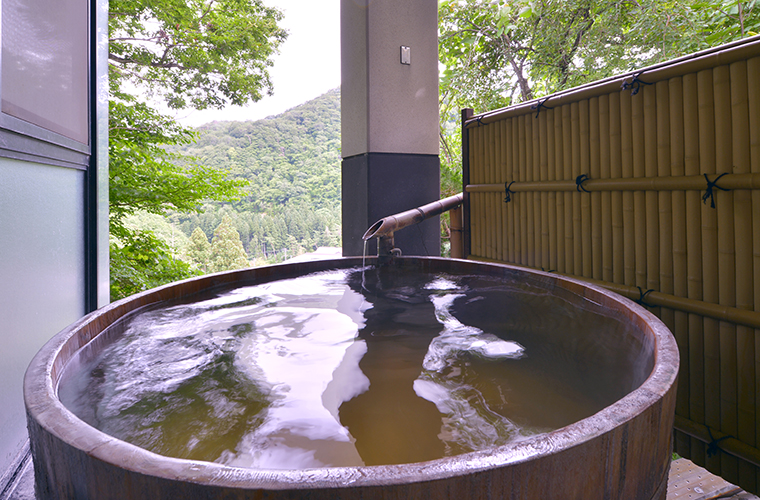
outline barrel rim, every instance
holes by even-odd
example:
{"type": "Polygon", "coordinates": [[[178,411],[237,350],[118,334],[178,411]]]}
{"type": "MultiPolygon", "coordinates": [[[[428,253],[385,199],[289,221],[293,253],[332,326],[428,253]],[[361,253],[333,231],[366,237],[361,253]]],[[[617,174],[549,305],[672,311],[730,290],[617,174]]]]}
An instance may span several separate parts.
{"type": "Polygon", "coordinates": [[[206,290],[236,283],[256,283],[327,270],[362,265],[362,257],[345,257],[338,259],[274,265],[206,275],[158,287],[112,303],[83,317],[51,338],[33,358],[24,378],[24,395],[28,418],[49,434],[101,461],[137,473],[173,480],[235,488],[283,490],[384,486],[446,479],[523,462],[558,453],[591,440],[635,418],[668,394],[674,387],[678,371],[679,355],[675,339],[659,318],[634,302],[605,289],[573,278],[512,265],[433,257],[400,257],[395,262],[401,266],[429,266],[443,271],[443,267],[482,272],[485,267],[500,273],[524,273],[533,280],[549,287],[563,288],[605,305],[617,304],[627,311],[630,319],[644,325],[654,340],[654,368],[643,384],[619,400],[591,416],[562,428],[499,447],[424,462],[390,465],[315,468],[302,470],[254,469],[235,467],[209,462],[168,457],[151,452],[103,433],[82,421],[66,408],[57,397],[57,383],[68,360],[109,325],[126,314],[146,305],[174,298],[179,288],[206,290]]]}

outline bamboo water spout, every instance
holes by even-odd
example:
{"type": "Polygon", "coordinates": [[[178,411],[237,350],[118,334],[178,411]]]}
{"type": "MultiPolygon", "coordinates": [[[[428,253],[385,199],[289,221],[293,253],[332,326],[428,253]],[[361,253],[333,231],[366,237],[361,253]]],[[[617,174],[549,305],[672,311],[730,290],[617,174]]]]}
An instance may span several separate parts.
{"type": "Polygon", "coordinates": [[[463,199],[463,192],[453,196],[424,205],[420,207],[383,218],[374,223],[365,233],[362,238],[366,241],[374,237],[378,237],[378,256],[381,260],[390,258],[395,255],[400,255],[402,250],[395,248],[394,237],[395,232],[408,226],[419,223],[427,219],[462,205],[463,199]]]}

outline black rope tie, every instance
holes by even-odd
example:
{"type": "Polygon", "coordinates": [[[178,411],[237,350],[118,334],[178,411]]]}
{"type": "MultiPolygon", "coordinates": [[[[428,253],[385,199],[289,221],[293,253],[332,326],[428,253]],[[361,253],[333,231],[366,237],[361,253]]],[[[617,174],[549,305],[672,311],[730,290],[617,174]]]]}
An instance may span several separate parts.
{"type": "Polygon", "coordinates": [[[723,188],[717,185],[717,181],[728,173],[724,173],[716,177],[714,181],[711,182],[708,177],[707,174],[703,174],[707,182],[707,188],[705,193],[702,198],[705,205],[709,198],[711,203],[711,208],[715,209],[715,203],[714,199],[713,188],[716,188],[723,191],[730,191],[729,189],[723,188]]]}
{"type": "Polygon", "coordinates": [[[715,439],[712,434],[709,426],[707,426],[708,433],[711,441],[707,444],[707,448],[706,452],[708,457],[713,457],[711,456],[717,455],[720,450],[719,443],[724,440],[734,436],[727,435],[722,437],[718,439],[715,439]]]}
{"type": "Polygon", "coordinates": [[[643,70],[633,75],[630,84],[624,79],[621,85],[622,90],[632,89],[631,95],[636,95],[639,91],[643,85],[652,85],[652,83],[646,82],[639,78],[643,72],[643,70]]]}
{"type": "Polygon", "coordinates": [[[582,175],[577,176],[575,181],[576,183],[576,188],[578,192],[590,192],[583,185],[584,182],[591,179],[586,174],[582,174],[582,175]]]}
{"type": "Polygon", "coordinates": [[[637,286],[637,287],[639,291],[640,295],[639,299],[635,300],[636,303],[644,307],[655,307],[650,304],[648,304],[645,300],[647,295],[655,290],[653,289],[649,289],[645,291],[643,291],[641,287],[637,286]]]}
{"type": "Polygon", "coordinates": [[[477,116],[476,118],[476,122],[478,126],[479,126],[483,125],[482,120],[482,116],[477,116]]]}
{"type": "Polygon", "coordinates": [[[512,182],[505,182],[505,196],[504,203],[509,203],[511,200],[511,194],[515,193],[510,189],[512,185],[515,181],[510,181],[512,182]]]}
{"type": "Polygon", "coordinates": [[[550,107],[549,107],[544,104],[549,100],[550,97],[546,97],[545,99],[539,101],[537,104],[531,105],[531,109],[537,111],[535,118],[539,118],[538,117],[542,108],[549,110],[554,108],[550,107]]]}

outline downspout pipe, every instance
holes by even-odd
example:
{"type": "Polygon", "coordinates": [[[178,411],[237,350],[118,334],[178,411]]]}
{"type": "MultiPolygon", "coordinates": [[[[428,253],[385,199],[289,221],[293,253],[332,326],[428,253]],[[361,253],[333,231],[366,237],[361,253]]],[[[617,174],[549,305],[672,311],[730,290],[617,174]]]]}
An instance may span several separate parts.
{"type": "Polygon", "coordinates": [[[402,253],[394,244],[394,233],[399,230],[411,225],[420,223],[425,220],[462,205],[463,199],[463,192],[459,194],[424,205],[417,208],[386,217],[375,222],[365,233],[362,238],[366,241],[374,237],[378,237],[378,259],[382,262],[402,253]]]}

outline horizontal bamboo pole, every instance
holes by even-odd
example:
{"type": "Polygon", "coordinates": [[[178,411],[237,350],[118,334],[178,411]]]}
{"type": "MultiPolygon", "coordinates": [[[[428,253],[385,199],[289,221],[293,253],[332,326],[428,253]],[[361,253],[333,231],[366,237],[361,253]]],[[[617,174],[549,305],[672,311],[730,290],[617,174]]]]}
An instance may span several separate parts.
{"type": "MultiPolygon", "coordinates": [[[[760,312],[721,305],[672,295],[652,290],[640,290],[636,287],[613,283],[565,274],[557,273],[561,275],[587,282],[594,285],[600,286],[632,300],[637,301],[641,299],[642,293],[646,292],[643,302],[650,306],[657,306],[670,308],[679,311],[696,314],[718,320],[754,328],[760,328],[760,312]]],[[[472,256],[472,260],[503,263],[495,260],[472,256]]]]}
{"type": "Polygon", "coordinates": [[[735,457],[752,464],[757,467],[760,467],[760,450],[746,444],[731,436],[701,424],[691,421],[684,417],[676,415],[674,424],[674,428],[710,445],[711,441],[710,434],[714,440],[720,440],[715,444],[723,451],[735,457]]]}
{"type": "Polygon", "coordinates": [[[528,114],[534,117],[537,111],[542,112],[539,105],[551,108],[593,97],[620,91],[623,84],[637,75],[648,83],[652,83],[747,59],[760,55],[760,35],[706,50],[654,65],[649,67],[604,79],[538,99],[533,100],[510,107],[486,112],[475,116],[465,122],[465,127],[473,127],[490,123],[509,117],[528,114]]]}
{"type": "MultiPolygon", "coordinates": [[[[590,192],[597,191],[676,191],[707,190],[707,182],[704,176],[699,175],[691,176],[676,176],[606,179],[592,179],[584,181],[582,185],[583,189],[590,192]]],[[[504,192],[507,186],[512,193],[525,192],[563,192],[579,190],[575,180],[556,181],[507,182],[507,184],[471,184],[466,186],[466,192],[471,193],[496,192],[504,192]]],[[[739,189],[760,189],[760,173],[746,173],[742,174],[726,174],[715,183],[721,188],[730,190],[739,189]]],[[[715,182],[717,175],[710,174],[709,181],[715,182]]]]}

